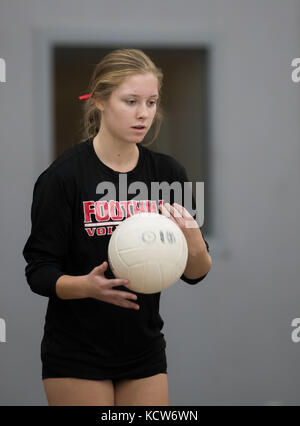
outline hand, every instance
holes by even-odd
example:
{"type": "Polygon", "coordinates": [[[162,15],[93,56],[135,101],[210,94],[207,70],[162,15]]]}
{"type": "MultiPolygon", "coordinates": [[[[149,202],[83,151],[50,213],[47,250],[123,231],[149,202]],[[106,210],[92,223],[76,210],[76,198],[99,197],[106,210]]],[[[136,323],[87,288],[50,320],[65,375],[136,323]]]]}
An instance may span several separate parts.
{"type": "Polygon", "coordinates": [[[184,235],[187,241],[188,249],[189,254],[193,254],[200,252],[206,252],[206,246],[200,229],[197,222],[185,208],[177,203],[169,204],[170,203],[160,204],[159,208],[162,214],[167,217],[175,223],[180,228],[184,235]]]}
{"type": "Polygon", "coordinates": [[[113,287],[119,286],[123,285],[124,286],[128,285],[129,281],[125,279],[118,278],[114,279],[108,279],[103,275],[108,266],[108,264],[105,260],[102,264],[96,267],[86,276],[87,292],[87,297],[91,297],[105,302],[115,304],[115,305],[127,308],[139,309],[139,305],[128,300],[129,299],[133,300],[137,300],[137,296],[135,294],[128,292],[116,290],[113,290],[113,287]]]}

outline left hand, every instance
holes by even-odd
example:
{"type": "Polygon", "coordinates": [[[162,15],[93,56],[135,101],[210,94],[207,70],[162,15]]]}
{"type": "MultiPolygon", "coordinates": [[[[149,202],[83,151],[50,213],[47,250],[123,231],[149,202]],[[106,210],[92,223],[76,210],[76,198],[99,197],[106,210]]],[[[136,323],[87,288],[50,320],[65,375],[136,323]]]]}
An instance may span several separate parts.
{"type": "Polygon", "coordinates": [[[167,203],[159,205],[160,212],[170,219],[178,226],[179,226],[185,236],[188,246],[189,253],[192,252],[198,252],[203,250],[206,246],[200,229],[198,224],[188,211],[182,206],[176,203],[171,204],[167,203]]]}

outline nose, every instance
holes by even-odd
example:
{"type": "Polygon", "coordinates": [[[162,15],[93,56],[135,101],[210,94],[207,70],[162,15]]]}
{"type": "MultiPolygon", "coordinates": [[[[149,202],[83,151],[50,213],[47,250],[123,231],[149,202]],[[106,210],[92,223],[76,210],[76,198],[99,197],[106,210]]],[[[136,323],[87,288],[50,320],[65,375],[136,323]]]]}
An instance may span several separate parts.
{"type": "Polygon", "coordinates": [[[143,118],[148,116],[149,114],[148,108],[147,108],[146,104],[142,104],[138,106],[137,111],[137,117],[139,118],[143,118]]]}

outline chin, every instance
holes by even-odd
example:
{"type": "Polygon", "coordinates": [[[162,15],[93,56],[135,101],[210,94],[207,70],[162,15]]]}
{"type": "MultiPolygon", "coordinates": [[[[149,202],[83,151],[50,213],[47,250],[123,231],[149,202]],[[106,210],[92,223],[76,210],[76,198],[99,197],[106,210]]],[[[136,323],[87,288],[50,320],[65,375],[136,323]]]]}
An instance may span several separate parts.
{"type": "Polygon", "coordinates": [[[137,137],[135,140],[132,141],[135,143],[139,143],[143,141],[144,140],[144,136],[138,139],[137,137]]]}

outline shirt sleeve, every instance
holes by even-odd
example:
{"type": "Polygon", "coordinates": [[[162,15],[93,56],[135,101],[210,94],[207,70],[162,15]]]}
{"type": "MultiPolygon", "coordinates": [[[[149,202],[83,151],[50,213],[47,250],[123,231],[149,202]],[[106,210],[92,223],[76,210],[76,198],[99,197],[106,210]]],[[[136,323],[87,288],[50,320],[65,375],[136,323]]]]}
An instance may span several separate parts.
{"type": "MultiPolygon", "coordinates": [[[[176,172],[177,176],[177,180],[182,183],[182,206],[184,202],[184,182],[189,182],[186,171],[184,167],[178,163],[178,172],[176,172]]],[[[187,278],[183,273],[180,278],[182,280],[191,285],[196,284],[203,280],[207,275],[207,274],[201,277],[193,279],[187,278]]],[[[192,198],[192,207],[194,211],[196,208],[196,203],[193,194],[191,194],[192,198]]],[[[210,252],[208,243],[205,239],[203,236],[203,238],[208,252],[210,252]]],[[[195,220],[196,220],[196,214],[192,215],[195,220]]],[[[200,225],[199,228],[200,230],[200,225]]]]}
{"type": "Polygon", "coordinates": [[[62,179],[53,171],[49,173],[43,172],[39,177],[35,184],[33,192],[33,199],[31,209],[31,232],[23,250],[23,255],[27,263],[25,270],[25,275],[28,283],[32,291],[42,296],[51,297],[58,297],[56,293],[56,282],[60,276],[64,275],[63,268],[64,260],[68,253],[69,241],[71,233],[72,219],[71,207],[66,197],[62,179]]]}
{"type": "MultiPolygon", "coordinates": [[[[182,274],[182,276],[179,278],[186,282],[190,284],[196,284],[204,279],[207,275],[206,273],[204,276],[203,276],[199,278],[193,279],[188,278],[184,276],[184,274],[182,274]]],[[[209,245],[207,241],[203,238],[206,245],[207,250],[209,253],[210,249],[209,251],[209,245]]]]}

